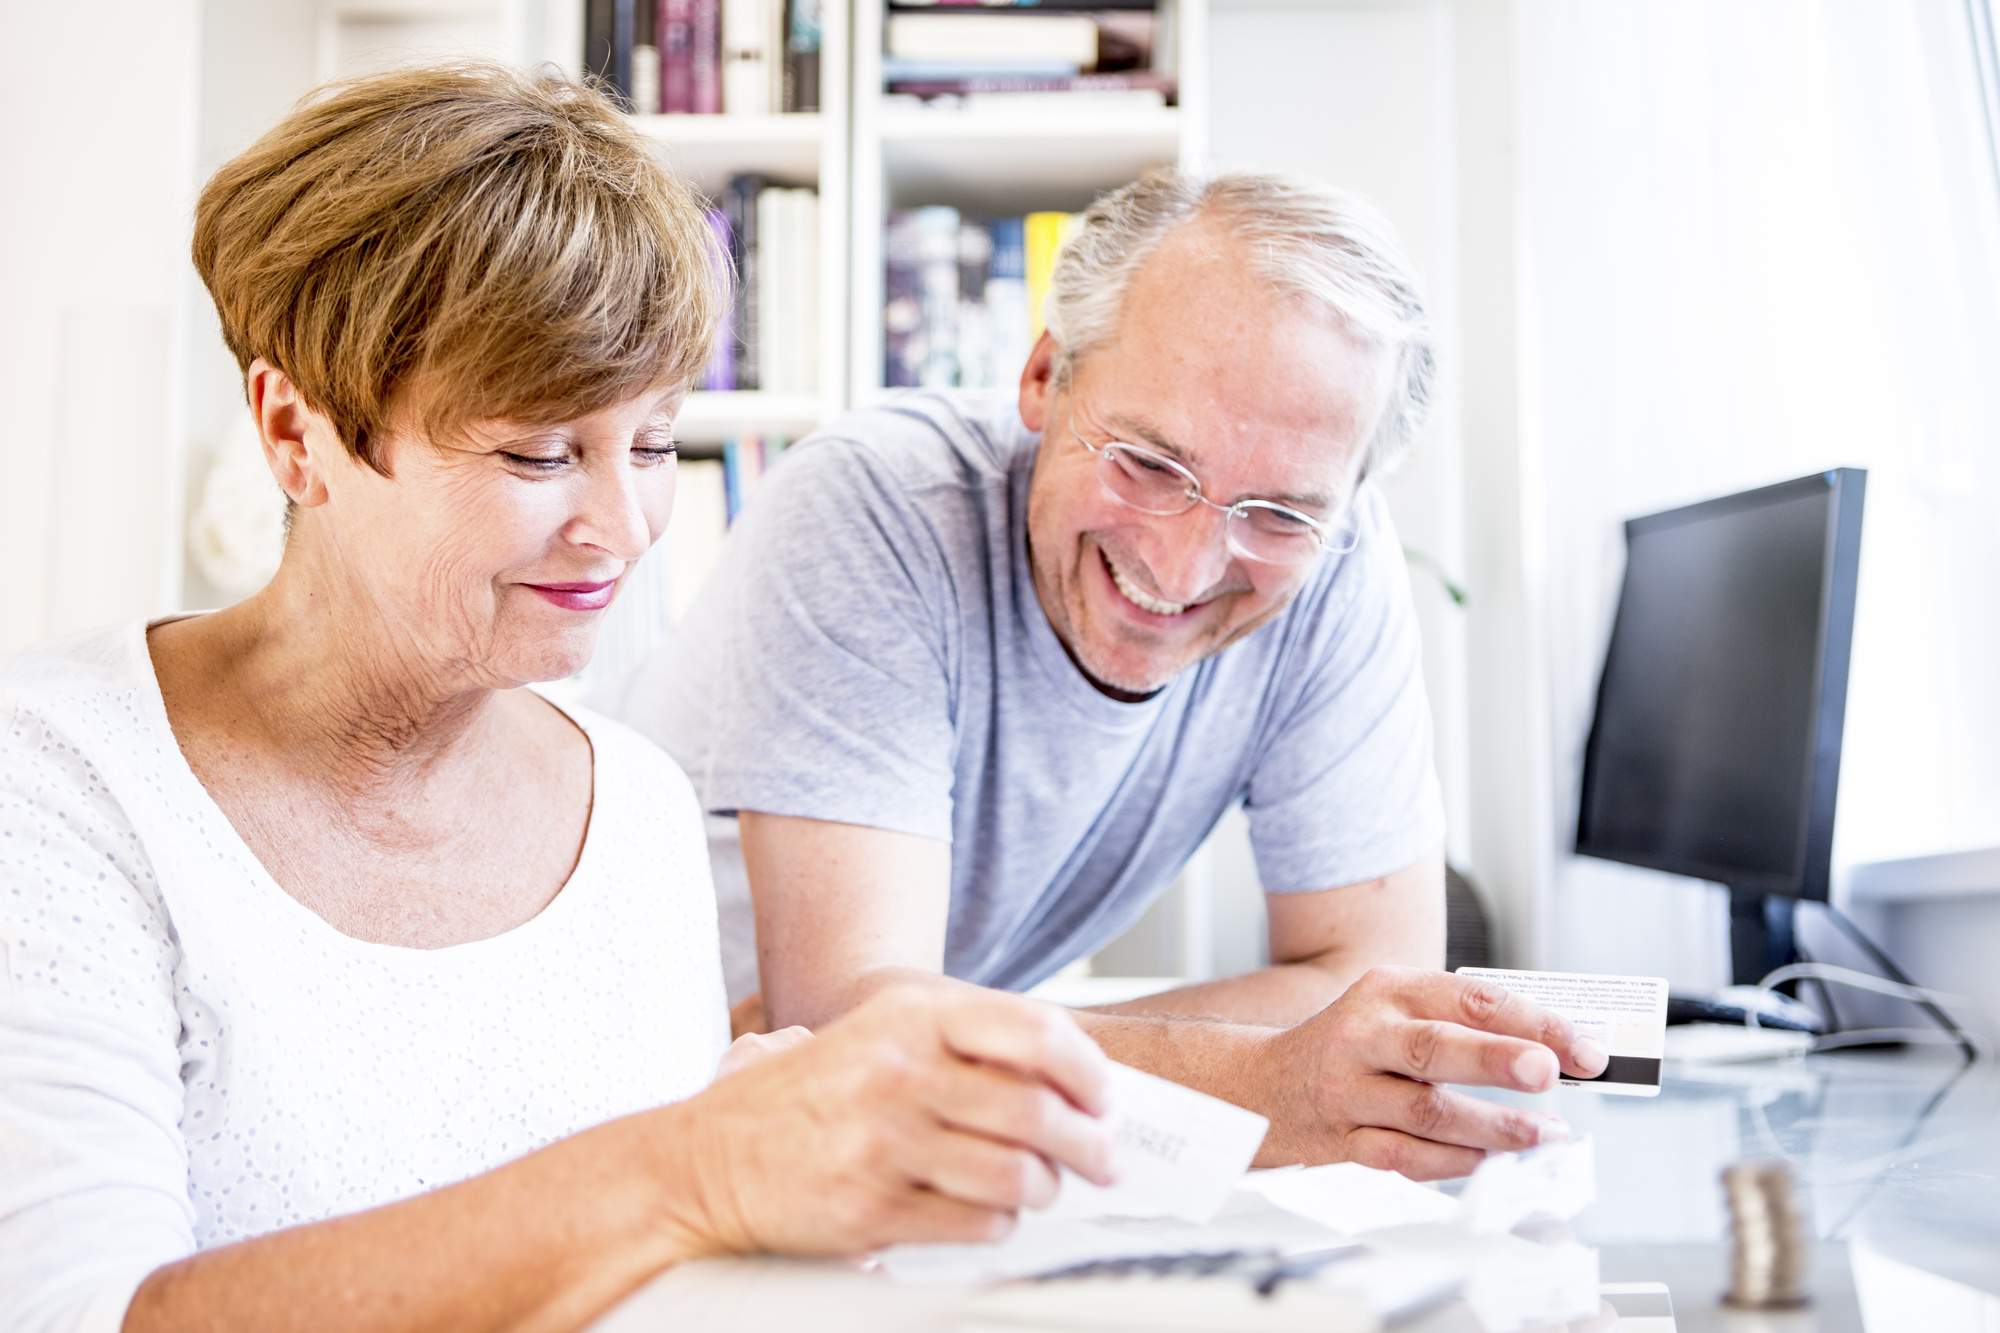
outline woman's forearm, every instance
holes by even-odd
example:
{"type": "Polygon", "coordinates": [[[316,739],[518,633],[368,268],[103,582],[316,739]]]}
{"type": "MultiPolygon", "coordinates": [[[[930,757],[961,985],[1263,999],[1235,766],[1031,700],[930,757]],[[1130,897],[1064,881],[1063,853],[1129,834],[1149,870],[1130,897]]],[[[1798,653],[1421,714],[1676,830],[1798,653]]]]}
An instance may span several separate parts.
{"type": "Polygon", "coordinates": [[[709,1249],[690,1208],[696,1179],[682,1156],[688,1141],[683,1107],[670,1107],[610,1122],[461,1183],[404,1201],[210,1250],[154,1271],[141,1285],[123,1323],[126,1333],[210,1329],[353,1330],[357,1333],[414,1333],[417,1329],[574,1331],[655,1274],[681,1259],[709,1249]]]}

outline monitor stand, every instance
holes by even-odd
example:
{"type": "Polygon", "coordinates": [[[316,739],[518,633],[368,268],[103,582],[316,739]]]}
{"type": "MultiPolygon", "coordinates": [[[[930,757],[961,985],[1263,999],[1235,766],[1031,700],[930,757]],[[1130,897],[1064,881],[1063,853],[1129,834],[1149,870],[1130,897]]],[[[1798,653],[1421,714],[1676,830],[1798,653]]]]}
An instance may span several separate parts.
{"type": "Polygon", "coordinates": [[[1797,960],[1793,930],[1795,899],[1787,896],[1746,890],[1732,887],[1730,891],[1730,941],[1733,985],[1755,985],[1771,972],[1797,960]]]}

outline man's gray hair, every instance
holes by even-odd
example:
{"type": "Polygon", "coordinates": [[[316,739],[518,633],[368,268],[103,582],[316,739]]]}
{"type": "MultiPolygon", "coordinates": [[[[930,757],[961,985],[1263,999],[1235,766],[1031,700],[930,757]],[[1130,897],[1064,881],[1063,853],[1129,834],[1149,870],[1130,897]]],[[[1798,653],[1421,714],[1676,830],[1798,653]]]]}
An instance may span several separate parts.
{"type": "Polygon", "coordinates": [[[1389,397],[1364,457],[1363,476],[1393,469],[1425,422],[1434,393],[1435,365],[1429,325],[1417,280],[1387,217],[1360,197],[1300,176],[1274,173],[1236,173],[1207,177],[1163,168],[1101,198],[1091,206],[1056,261],[1045,306],[1045,322],[1058,346],[1056,372],[1064,380],[1089,351],[1116,338],[1128,282],[1163,239],[1178,226],[1197,217],[1218,220],[1243,247],[1252,269],[1278,292],[1304,297],[1335,315],[1355,338],[1393,351],[1397,366],[1389,397]]]}

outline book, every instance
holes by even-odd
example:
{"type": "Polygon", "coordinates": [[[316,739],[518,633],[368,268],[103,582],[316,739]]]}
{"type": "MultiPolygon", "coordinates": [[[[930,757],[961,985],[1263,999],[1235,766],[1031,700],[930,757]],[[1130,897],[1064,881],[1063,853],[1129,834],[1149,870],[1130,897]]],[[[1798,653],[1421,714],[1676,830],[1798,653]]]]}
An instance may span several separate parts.
{"type": "Polygon", "coordinates": [[[1079,220],[1081,215],[1058,212],[1035,212],[1024,217],[1024,273],[1029,316],[1031,341],[1039,338],[1044,328],[1044,311],[1052,273],[1058,253],[1079,220]]]}
{"type": "Polygon", "coordinates": [[[667,624],[679,624],[713,567],[725,540],[729,515],[724,462],[699,458],[678,463],[674,511],[661,543],[666,547],[667,624]]]}
{"type": "Polygon", "coordinates": [[[721,74],[721,0],[693,0],[690,64],[690,84],[691,110],[697,114],[716,114],[723,110],[721,74]]]}
{"type": "Polygon", "coordinates": [[[633,42],[630,59],[630,95],[633,111],[640,114],[656,114],[662,109],[661,96],[662,69],[657,20],[659,6],[652,0],[635,0],[633,42]]]}
{"type": "Polygon", "coordinates": [[[988,310],[985,298],[993,246],[990,228],[977,222],[961,220],[957,239],[958,297],[955,319],[956,383],[965,388],[992,388],[992,358],[990,354],[988,310]]]}
{"type": "Polygon", "coordinates": [[[786,391],[792,388],[788,330],[783,310],[794,279],[792,272],[793,219],[787,191],[769,187],[758,194],[755,202],[758,274],[756,351],[759,388],[768,391],[786,391]]]}
{"type": "Polygon", "coordinates": [[[908,60],[1015,61],[1051,61],[1094,70],[1098,56],[1098,24],[1088,15],[951,13],[894,13],[886,19],[887,55],[908,60]]]}
{"type": "Polygon", "coordinates": [[[1145,71],[1047,77],[984,76],[950,79],[894,79],[886,81],[887,92],[922,97],[1039,93],[1147,93],[1165,102],[1177,96],[1177,82],[1172,77],[1145,71]]]}
{"type": "Polygon", "coordinates": [[[608,96],[626,110],[631,110],[632,51],[635,35],[634,24],[636,0],[585,0],[585,39],[582,65],[585,76],[595,80],[608,96]]]}
{"type": "Polygon", "coordinates": [[[736,274],[733,303],[735,344],[734,382],[737,390],[758,390],[759,294],[760,285],[756,198],[766,184],[762,177],[743,174],[731,180],[725,203],[731,233],[731,255],[736,274]]]}
{"type": "Polygon", "coordinates": [[[762,436],[755,433],[744,433],[725,441],[723,458],[725,481],[726,521],[732,525],[764,472],[766,462],[765,446],[762,436]]]}
{"type": "Polygon", "coordinates": [[[958,245],[960,218],[957,209],[946,206],[933,206],[915,210],[919,300],[923,313],[924,355],[918,371],[918,383],[925,387],[950,387],[957,383],[958,245]]]}
{"type": "Polygon", "coordinates": [[[727,114],[766,114],[779,109],[772,95],[775,83],[783,77],[773,38],[776,26],[771,11],[782,11],[782,0],[721,0],[722,106],[727,114]]]}
{"type": "Polygon", "coordinates": [[[888,0],[887,10],[891,13],[916,12],[962,11],[1011,13],[1024,11],[1038,13],[1121,11],[1156,12],[1156,0],[888,0]]]}
{"type": "Polygon", "coordinates": [[[731,228],[727,209],[709,209],[706,215],[712,239],[711,261],[718,290],[722,294],[721,315],[718,323],[714,350],[698,387],[706,391],[730,391],[736,389],[736,327],[735,276],[733,270],[731,228]]]}
{"type": "Polygon", "coordinates": [[[918,384],[923,356],[924,315],[920,289],[917,229],[913,210],[896,210],[886,218],[884,241],[884,354],[883,383],[886,388],[914,387],[918,384]]]}
{"type": "Polygon", "coordinates": [[[915,82],[933,82],[978,79],[1056,79],[1076,77],[1080,67],[1072,61],[1034,57],[1024,58],[981,57],[945,58],[883,56],[882,71],[886,86],[915,82]]]}
{"type": "Polygon", "coordinates": [[[989,365],[988,377],[991,387],[1010,389],[1017,387],[1033,344],[1025,275],[1024,225],[1020,218],[989,220],[987,227],[992,245],[984,291],[985,320],[989,365]]]}
{"type": "Polygon", "coordinates": [[[819,388],[818,360],[819,268],[819,201],[815,191],[801,188],[792,192],[794,213],[793,250],[794,281],[789,304],[789,324],[792,340],[793,388],[800,392],[817,392],[819,388]]]}
{"type": "Polygon", "coordinates": [[[785,84],[781,109],[788,112],[816,112],[820,110],[821,0],[789,0],[785,50],[785,84]]]}
{"type": "Polygon", "coordinates": [[[691,0],[657,0],[656,12],[660,44],[659,110],[669,113],[687,113],[693,110],[692,88],[693,66],[693,17],[691,0]]]}

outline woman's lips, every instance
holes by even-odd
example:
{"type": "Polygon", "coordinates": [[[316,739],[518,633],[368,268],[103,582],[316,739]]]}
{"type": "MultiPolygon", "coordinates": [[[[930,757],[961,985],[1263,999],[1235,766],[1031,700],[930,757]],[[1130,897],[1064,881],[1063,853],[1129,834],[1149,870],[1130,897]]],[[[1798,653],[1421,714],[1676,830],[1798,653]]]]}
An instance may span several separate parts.
{"type": "Polygon", "coordinates": [[[576,611],[600,611],[610,604],[615,594],[616,580],[600,582],[574,583],[523,584],[557,606],[576,611]]]}

